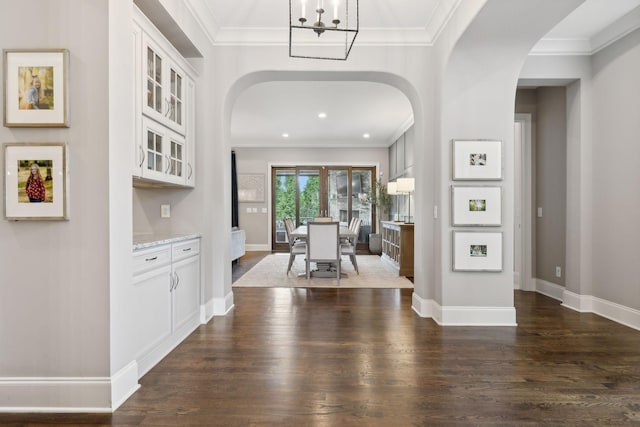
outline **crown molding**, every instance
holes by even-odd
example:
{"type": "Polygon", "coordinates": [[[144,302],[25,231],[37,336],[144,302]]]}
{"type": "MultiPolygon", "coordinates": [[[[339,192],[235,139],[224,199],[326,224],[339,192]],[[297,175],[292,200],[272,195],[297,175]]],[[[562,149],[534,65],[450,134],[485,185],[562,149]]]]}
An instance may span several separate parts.
{"type": "Polygon", "coordinates": [[[219,30],[220,26],[215,19],[210,9],[204,0],[184,0],[184,3],[191,14],[206,35],[209,40],[212,44],[215,44],[216,37],[219,30]]]}

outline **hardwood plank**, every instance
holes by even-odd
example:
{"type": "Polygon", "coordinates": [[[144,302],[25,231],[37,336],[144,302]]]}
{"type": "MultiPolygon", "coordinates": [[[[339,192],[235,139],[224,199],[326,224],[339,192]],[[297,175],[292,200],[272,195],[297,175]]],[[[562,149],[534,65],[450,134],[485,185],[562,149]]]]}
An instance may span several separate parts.
{"type": "Polygon", "coordinates": [[[268,289],[234,288],[236,308],[226,317],[217,317],[199,328],[141,380],[142,388],[114,414],[0,414],[0,425],[31,426],[54,425],[77,426],[113,425],[118,426],[403,426],[407,425],[468,426],[640,426],[640,332],[592,314],[583,314],[561,307],[559,302],[535,293],[515,292],[518,327],[440,327],[431,320],[419,318],[410,308],[412,289],[268,289]]]}

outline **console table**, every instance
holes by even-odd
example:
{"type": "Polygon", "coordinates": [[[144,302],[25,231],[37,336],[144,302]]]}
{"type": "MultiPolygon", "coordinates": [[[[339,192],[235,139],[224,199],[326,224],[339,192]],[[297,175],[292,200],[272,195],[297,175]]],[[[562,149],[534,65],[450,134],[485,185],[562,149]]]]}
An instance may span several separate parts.
{"type": "Polygon", "coordinates": [[[413,277],[414,273],[414,224],[388,221],[382,221],[382,260],[395,269],[400,276],[404,276],[413,277]]]}

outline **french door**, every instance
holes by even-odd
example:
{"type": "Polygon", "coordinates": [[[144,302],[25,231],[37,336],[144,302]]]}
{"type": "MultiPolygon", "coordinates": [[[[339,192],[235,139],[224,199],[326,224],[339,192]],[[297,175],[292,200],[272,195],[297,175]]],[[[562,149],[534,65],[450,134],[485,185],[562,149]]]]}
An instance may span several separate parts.
{"type": "Polygon", "coordinates": [[[319,216],[329,216],[343,225],[347,226],[353,217],[362,219],[358,242],[361,249],[367,248],[369,234],[375,232],[375,206],[370,205],[369,198],[372,181],[376,175],[375,167],[325,166],[288,166],[284,167],[272,167],[272,250],[288,251],[288,244],[283,220],[288,217],[292,218],[296,226],[306,224],[319,216]]]}

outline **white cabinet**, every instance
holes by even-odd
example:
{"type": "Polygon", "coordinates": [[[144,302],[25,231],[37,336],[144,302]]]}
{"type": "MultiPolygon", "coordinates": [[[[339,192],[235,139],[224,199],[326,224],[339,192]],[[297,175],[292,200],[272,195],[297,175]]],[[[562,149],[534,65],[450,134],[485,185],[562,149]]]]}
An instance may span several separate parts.
{"type": "Polygon", "coordinates": [[[135,84],[136,95],[135,99],[136,125],[133,174],[135,183],[154,183],[193,187],[195,183],[195,83],[193,78],[194,70],[180,54],[139,10],[135,7],[133,39],[135,84]]]}
{"type": "Polygon", "coordinates": [[[135,320],[131,326],[131,341],[135,347],[133,353],[138,363],[139,375],[143,375],[156,364],[199,325],[200,291],[200,239],[191,239],[185,241],[134,251],[133,258],[132,304],[136,313],[135,320]]]}

